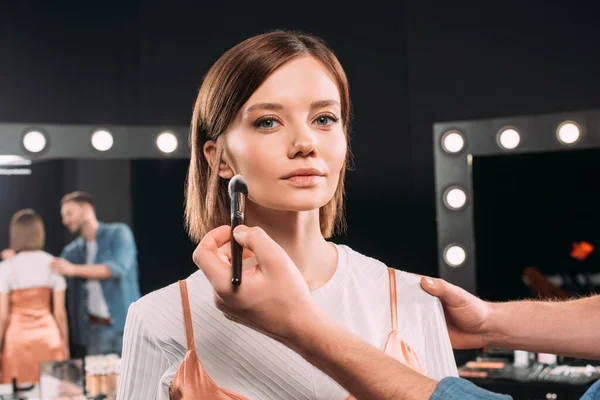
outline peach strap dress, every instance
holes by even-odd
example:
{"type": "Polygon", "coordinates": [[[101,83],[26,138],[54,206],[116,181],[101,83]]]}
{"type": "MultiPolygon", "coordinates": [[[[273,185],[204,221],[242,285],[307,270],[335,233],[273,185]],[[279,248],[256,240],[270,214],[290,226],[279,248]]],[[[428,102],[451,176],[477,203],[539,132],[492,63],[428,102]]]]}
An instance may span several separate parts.
{"type": "Polygon", "coordinates": [[[13,378],[16,378],[18,383],[26,383],[39,382],[40,362],[47,361],[62,361],[66,359],[66,347],[62,338],[57,324],[51,311],[52,297],[52,289],[47,287],[37,287],[37,288],[10,290],[10,308],[8,325],[5,334],[1,364],[1,383],[11,383],[13,378]]]}
{"type": "MultiPolygon", "coordinates": [[[[170,400],[250,400],[244,396],[220,387],[211,379],[203,368],[195,350],[195,345],[189,300],[186,280],[179,281],[182,303],[187,342],[187,352],[183,361],[173,378],[170,388],[170,400]]],[[[423,373],[423,368],[416,353],[401,339],[397,330],[398,324],[396,288],[396,275],[394,269],[388,267],[390,291],[391,326],[392,330],[388,336],[384,351],[385,353],[417,371],[423,373]]],[[[349,395],[345,400],[354,400],[354,396],[349,395]]]]}

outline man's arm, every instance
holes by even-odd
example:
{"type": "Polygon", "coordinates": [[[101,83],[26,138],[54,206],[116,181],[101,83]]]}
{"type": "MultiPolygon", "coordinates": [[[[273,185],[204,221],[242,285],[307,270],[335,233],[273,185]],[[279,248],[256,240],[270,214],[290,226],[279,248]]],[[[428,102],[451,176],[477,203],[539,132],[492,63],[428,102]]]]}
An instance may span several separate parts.
{"type": "Polygon", "coordinates": [[[73,264],[63,259],[56,259],[52,265],[55,271],[65,276],[87,279],[98,280],[104,280],[112,278],[119,278],[126,273],[136,255],[136,248],[133,234],[128,226],[123,225],[115,229],[114,236],[111,240],[113,246],[113,250],[108,257],[102,257],[98,259],[99,264],[89,265],[81,265],[73,264]]]}
{"type": "Polygon", "coordinates": [[[491,303],[483,301],[464,290],[443,280],[424,277],[421,281],[422,288],[440,298],[443,305],[452,344],[456,349],[468,349],[486,347],[498,347],[536,352],[541,352],[590,359],[600,359],[600,344],[597,339],[597,334],[600,330],[600,296],[596,296],[568,301],[519,301],[503,303],[491,303]]]}
{"type": "Polygon", "coordinates": [[[447,377],[438,382],[422,375],[387,355],[330,320],[317,309],[313,309],[312,313],[304,315],[311,317],[303,323],[296,322],[291,334],[286,338],[278,337],[277,339],[337,382],[359,400],[512,400],[510,396],[491,392],[461,378],[447,377]]]}
{"type": "Polygon", "coordinates": [[[96,260],[101,264],[92,267],[98,267],[96,271],[100,276],[108,276],[104,278],[100,277],[95,279],[120,278],[127,273],[129,269],[133,264],[137,253],[135,241],[132,231],[126,224],[120,224],[115,228],[114,237],[111,239],[113,243],[113,252],[106,258],[101,257],[96,260]]]}
{"type": "Polygon", "coordinates": [[[438,382],[428,378],[409,368],[347,331],[343,328],[328,320],[326,316],[321,315],[315,309],[309,320],[298,324],[292,335],[280,341],[299,354],[309,362],[336,381],[358,399],[398,400],[399,399],[426,400],[430,398],[436,389],[438,382]]]}
{"type": "Polygon", "coordinates": [[[484,339],[489,346],[548,353],[571,357],[591,359],[600,359],[600,341],[598,341],[598,332],[600,332],[600,296],[591,297],[567,301],[523,301],[492,304],[489,327],[484,339]]]}
{"type": "Polygon", "coordinates": [[[70,251],[68,246],[62,249],[60,256],[58,258],[54,258],[51,264],[53,271],[65,277],[68,283],[68,287],[73,287],[83,279],[76,276],[71,276],[66,273],[65,269],[65,265],[76,266],[72,262],[73,258],[72,251],[71,249],[70,251]],[[62,263],[58,260],[63,260],[69,263],[62,263]]]}
{"type": "Polygon", "coordinates": [[[103,264],[93,265],[86,265],[74,264],[63,258],[55,258],[51,264],[53,271],[59,274],[70,278],[91,279],[102,280],[109,279],[112,275],[112,271],[108,266],[103,264]]]}
{"type": "Polygon", "coordinates": [[[101,280],[105,280],[111,278],[112,274],[110,269],[107,265],[101,264],[95,265],[74,265],[70,276],[76,277],[84,279],[101,280]]]}

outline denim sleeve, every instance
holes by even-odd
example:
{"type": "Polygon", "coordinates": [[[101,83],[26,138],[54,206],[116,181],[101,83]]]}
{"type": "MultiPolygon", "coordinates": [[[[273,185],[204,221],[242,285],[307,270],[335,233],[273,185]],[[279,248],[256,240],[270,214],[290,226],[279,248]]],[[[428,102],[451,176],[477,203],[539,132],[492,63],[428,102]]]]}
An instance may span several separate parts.
{"type": "Polygon", "coordinates": [[[107,265],[111,271],[111,277],[118,279],[127,273],[129,268],[133,265],[136,255],[136,247],[133,234],[129,227],[125,225],[120,225],[115,231],[112,239],[113,253],[106,259],[101,258],[97,259],[97,263],[107,265]]]}
{"type": "Polygon", "coordinates": [[[600,381],[598,381],[593,385],[591,386],[581,399],[582,400],[592,400],[599,399],[600,397],[600,381]]]}
{"type": "Polygon", "coordinates": [[[70,258],[71,254],[70,253],[67,249],[67,247],[64,247],[62,251],[61,250],[60,258],[62,258],[68,261],[73,261],[70,258]]]}
{"type": "Polygon", "coordinates": [[[512,400],[512,397],[507,395],[494,393],[478,387],[470,381],[454,377],[447,377],[440,381],[436,389],[430,398],[430,400],[512,400]]]}

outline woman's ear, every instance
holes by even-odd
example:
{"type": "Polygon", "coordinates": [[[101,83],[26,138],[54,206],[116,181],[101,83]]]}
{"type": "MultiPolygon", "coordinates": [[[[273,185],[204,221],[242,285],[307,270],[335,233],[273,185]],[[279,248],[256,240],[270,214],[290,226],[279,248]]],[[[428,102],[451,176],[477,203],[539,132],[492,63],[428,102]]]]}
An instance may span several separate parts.
{"type": "Polygon", "coordinates": [[[207,160],[209,165],[213,170],[217,170],[220,177],[226,179],[231,179],[235,174],[233,170],[230,166],[226,159],[226,155],[224,151],[219,151],[218,147],[216,142],[212,140],[205,141],[203,148],[204,154],[207,160]]]}

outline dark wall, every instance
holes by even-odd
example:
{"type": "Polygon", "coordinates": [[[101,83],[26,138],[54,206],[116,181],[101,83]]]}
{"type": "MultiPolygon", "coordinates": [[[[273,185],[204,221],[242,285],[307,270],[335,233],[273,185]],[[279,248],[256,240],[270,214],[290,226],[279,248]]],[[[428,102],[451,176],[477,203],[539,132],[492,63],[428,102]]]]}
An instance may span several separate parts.
{"type": "Polygon", "coordinates": [[[184,199],[183,187],[187,171],[188,162],[184,160],[133,160],[131,164],[133,227],[137,242],[138,250],[138,260],[140,267],[140,288],[143,293],[151,292],[179,279],[184,279],[197,269],[192,260],[192,255],[195,247],[188,239],[183,227],[184,199]]]}
{"type": "MultiPolygon", "coordinates": [[[[510,1],[497,2],[409,0],[405,2],[407,19],[408,69],[410,114],[408,141],[411,157],[408,163],[411,173],[408,196],[415,217],[411,226],[412,234],[419,239],[413,242],[414,255],[422,254],[427,265],[434,264],[436,248],[432,241],[435,236],[434,181],[431,125],[435,122],[600,108],[600,79],[597,73],[600,57],[594,49],[600,37],[600,29],[594,18],[596,5],[581,3],[530,1],[526,2],[510,1]]],[[[485,273],[485,266],[478,266],[478,273],[485,273]]]]}
{"type": "MultiPolygon", "coordinates": [[[[589,10],[532,2],[525,4],[427,1],[408,0],[388,6],[359,3],[318,7],[248,3],[191,4],[169,1],[122,2],[118,7],[82,4],[78,6],[28,1],[6,6],[0,15],[0,121],[151,123],[187,124],[189,120],[195,94],[205,72],[224,50],[249,36],[275,28],[305,29],[323,37],[336,51],[349,77],[354,108],[352,145],[356,160],[356,170],[348,174],[348,235],[337,239],[396,267],[431,275],[437,274],[431,125],[438,121],[600,107],[600,80],[596,77],[598,29],[589,10]]],[[[181,223],[181,206],[161,210],[160,224],[181,223]]],[[[147,183],[138,185],[134,180],[137,196],[150,196],[158,189],[147,183]]],[[[133,173],[140,181],[163,170],[155,165],[133,173]]],[[[136,228],[139,241],[156,241],[156,233],[136,228]]],[[[159,272],[158,262],[146,267],[159,272]]]]}

